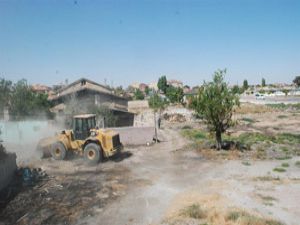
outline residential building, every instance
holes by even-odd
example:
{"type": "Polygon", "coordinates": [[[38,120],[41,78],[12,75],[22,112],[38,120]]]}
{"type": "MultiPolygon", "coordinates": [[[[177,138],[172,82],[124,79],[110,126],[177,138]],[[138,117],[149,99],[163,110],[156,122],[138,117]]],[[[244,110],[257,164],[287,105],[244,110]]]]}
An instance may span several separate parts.
{"type": "Polygon", "coordinates": [[[113,94],[112,90],[106,86],[97,83],[93,81],[89,80],[85,78],[82,78],[74,82],[59,90],[58,90],[56,94],[49,97],[49,100],[53,102],[55,105],[51,110],[59,114],[64,114],[68,113],[65,110],[67,104],[75,104],[78,111],[85,113],[89,113],[88,109],[92,106],[107,106],[113,113],[117,118],[116,126],[133,126],[133,119],[134,115],[128,111],[128,100],[122,97],[113,94]]]}

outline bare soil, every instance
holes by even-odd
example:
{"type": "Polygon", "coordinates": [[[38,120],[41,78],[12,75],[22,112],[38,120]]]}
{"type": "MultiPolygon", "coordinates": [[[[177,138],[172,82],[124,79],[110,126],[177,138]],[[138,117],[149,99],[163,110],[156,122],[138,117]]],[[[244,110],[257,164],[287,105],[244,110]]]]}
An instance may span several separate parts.
{"type": "MultiPolygon", "coordinates": [[[[209,160],[202,153],[191,148],[190,142],[179,134],[183,123],[170,126],[166,125],[159,133],[162,142],[148,147],[145,146],[126,148],[121,156],[106,161],[96,166],[88,166],[80,159],[74,159],[66,161],[55,161],[51,159],[35,160],[31,162],[30,167],[40,167],[49,174],[50,179],[33,187],[22,189],[19,194],[0,211],[0,224],[102,224],[116,225],[125,224],[137,225],[148,224],[209,224],[222,225],[239,224],[228,221],[226,215],[233,210],[241,210],[253,215],[268,219],[274,219],[288,225],[298,225],[300,220],[300,169],[295,163],[300,160],[298,156],[285,160],[257,160],[249,159],[247,163],[234,157],[230,158],[222,157],[209,160]],[[192,204],[198,204],[206,213],[206,219],[197,219],[182,215],[181,211],[192,204]],[[288,163],[285,173],[274,171],[274,167],[281,167],[282,163],[288,163]]],[[[244,124],[232,132],[238,132],[242,129],[267,130],[275,126],[287,131],[299,134],[299,114],[286,114],[288,118],[284,117],[278,118],[279,114],[249,114],[256,122],[252,123],[250,127],[244,124]]],[[[271,132],[280,132],[276,130],[271,132]]]]}

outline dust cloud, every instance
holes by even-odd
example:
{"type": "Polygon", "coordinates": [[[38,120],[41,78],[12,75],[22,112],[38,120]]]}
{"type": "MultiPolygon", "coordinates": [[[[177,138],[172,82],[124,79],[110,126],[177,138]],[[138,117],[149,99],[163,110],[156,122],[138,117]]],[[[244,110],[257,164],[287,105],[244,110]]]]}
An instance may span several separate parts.
{"type": "Polygon", "coordinates": [[[40,158],[36,149],[38,143],[41,139],[49,137],[53,137],[57,133],[64,129],[63,124],[60,124],[51,120],[25,120],[23,121],[0,121],[1,136],[0,138],[3,142],[3,144],[8,152],[12,152],[16,153],[17,157],[17,161],[18,165],[29,164],[32,160],[40,158]]]}

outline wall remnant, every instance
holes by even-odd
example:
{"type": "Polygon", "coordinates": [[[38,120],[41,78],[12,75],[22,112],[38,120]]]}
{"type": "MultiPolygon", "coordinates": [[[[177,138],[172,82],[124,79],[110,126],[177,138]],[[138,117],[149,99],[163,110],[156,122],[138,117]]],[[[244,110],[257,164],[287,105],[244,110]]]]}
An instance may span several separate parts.
{"type": "Polygon", "coordinates": [[[13,178],[16,170],[17,170],[16,159],[16,154],[14,153],[9,153],[5,155],[7,156],[1,158],[0,161],[0,191],[4,189],[10,182],[13,178]]]}

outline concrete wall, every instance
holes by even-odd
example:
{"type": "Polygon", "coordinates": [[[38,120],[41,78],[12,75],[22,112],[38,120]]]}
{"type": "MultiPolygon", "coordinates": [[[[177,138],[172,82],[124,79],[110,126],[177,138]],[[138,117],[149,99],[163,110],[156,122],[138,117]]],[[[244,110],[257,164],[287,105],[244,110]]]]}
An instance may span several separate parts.
{"type": "Polygon", "coordinates": [[[120,136],[120,141],[121,141],[123,145],[146,145],[148,141],[150,143],[151,143],[153,139],[155,131],[154,132],[154,127],[126,127],[122,128],[112,128],[117,132],[119,132],[120,136]]]}
{"type": "Polygon", "coordinates": [[[0,191],[7,186],[12,179],[17,168],[16,161],[16,155],[14,154],[8,154],[5,158],[1,159],[0,160],[0,191]]]}
{"type": "Polygon", "coordinates": [[[149,105],[147,100],[135,100],[133,101],[128,101],[128,111],[139,112],[137,111],[142,110],[149,109],[149,105]]]}

